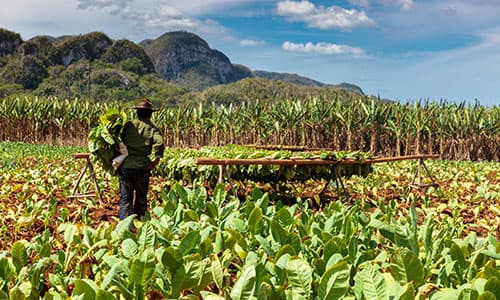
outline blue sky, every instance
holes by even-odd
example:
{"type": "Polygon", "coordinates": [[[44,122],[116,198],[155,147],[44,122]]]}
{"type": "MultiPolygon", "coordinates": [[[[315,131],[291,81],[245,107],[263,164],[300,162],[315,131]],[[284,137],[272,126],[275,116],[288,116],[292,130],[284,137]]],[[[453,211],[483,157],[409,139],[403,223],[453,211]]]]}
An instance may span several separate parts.
{"type": "Polygon", "coordinates": [[[3,3],[0,13],[0,27],[19,32],[24,40],[41,34],[56,36],[101,31],[114,39],[126,38],[137,42],[149,38],[155,38],[168,31],[185,30],[199,34],[213,48],[223,52],[234,63],[245,65],[254,70],[296,73],[322,82],[336,84],[346,81],[360,86],[365,93],[404,102],[421,99],[444,100],[459,102],[479,100],[484,105],[500,105],[500,0],[347,0],[343,1],[215,0],[48,0],[18,0],[3,3]]]}

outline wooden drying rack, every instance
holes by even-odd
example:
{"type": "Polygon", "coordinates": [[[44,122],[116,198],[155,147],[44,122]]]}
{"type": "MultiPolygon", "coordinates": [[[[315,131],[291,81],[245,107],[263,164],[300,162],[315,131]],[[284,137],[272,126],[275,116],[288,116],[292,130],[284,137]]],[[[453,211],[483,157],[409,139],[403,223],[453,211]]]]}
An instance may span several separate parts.
{"type": "MultiPolygon", "coordinates": [[[[235,194],[234,188],[230,180],[230,175],[227,171],[227,166],[234,165],[241,165],[245,166],[254,165],[268,165],[291,166],[298,166],[331,165],[334,172],[334,179],[338,187],[342,187],[344,194],[348,194],[343,183],[341,176],[339,175],[337,167],[343,165],[369,165],[373,164],[406,160],[418,160],[417,168],[412,182],[409,187],[420,189],[431,186],[438,186],[434,178],[425,164],[424,160],[429,159],[436,159],[441,156],[437,154],[417,154],[417,155],[377,158],[362,160],[352,159],[334,160],[312,159],[297,158],[283,159],[264,158],[252,159],[228,159],[206,158],[195,158],[194,165],[215,165],[219,166],[219,175],[218,182],[221,183],[226,179],[230,184],[234,194],[235,194]],[[431,181],[431,184],[423,184],[422,181],[422,168],[431,181]]],[[[329,183],[327,182],[322,192],[325,190],[329,183]]]]}
{"type": "Polygon", "coordinates": [[[90,153],[74,153],[72,155],[74,160],[85,159],[85,164],[76,182],[71,195],[70,194],[69,198],[79,198],[94,197],[97,195],[100,202],[102,203],[102,197],[100,189],[98,184],[93,166],[90,159],[90,153]],[[83,177],[87,171],[87,169],[89,173],[89,177],[92,181],[96,192],[82,193],[84,194],[77,194],[78,188],[83,177]]]}

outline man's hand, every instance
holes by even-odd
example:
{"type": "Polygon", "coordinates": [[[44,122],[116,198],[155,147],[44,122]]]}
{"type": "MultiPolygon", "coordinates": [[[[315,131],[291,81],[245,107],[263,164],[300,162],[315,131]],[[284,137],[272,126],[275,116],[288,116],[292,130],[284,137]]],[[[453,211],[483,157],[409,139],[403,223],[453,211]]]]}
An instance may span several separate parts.
{"type": "Polygon", "coordinates": [[[155,169],[159,163],[160,159],[161,158],[156,158],[155,160],[147,164],[146,169],[149,170],[155,169]]]}

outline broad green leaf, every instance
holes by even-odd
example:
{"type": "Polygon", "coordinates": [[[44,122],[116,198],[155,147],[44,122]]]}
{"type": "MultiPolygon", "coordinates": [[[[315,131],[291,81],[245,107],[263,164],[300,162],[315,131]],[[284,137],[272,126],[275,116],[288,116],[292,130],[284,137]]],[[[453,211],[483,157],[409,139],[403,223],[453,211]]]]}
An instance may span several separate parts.
{"type": "Polygon", "coordinates": [[[459,295],[459,291],[454,289],[444,289],[434,292],[431,293],[428,298],[431,300],[457,300],[459,295]]]}
{"type": "Polygon", "coordinates": [[[102,289],[98,289],[95,300],[117,300],[117,298],[110,292],[102,289]]]}
{"type": "Polygon", "coordinates": [[[2,257],[1,259],[0,257],[0,278],[8,282],[9,281],[16,276],[15,271],[11,268],[13,267],[9,262],[9,261],[6,257],[2,257]]]}
{"type": "Polygon", "coordinates": [[[206,300],[224,300],[226,299],[222,296],[220,296],[211,292],[205,291],[200,291],[201,299],[206,300]]]}
{"type": "Polygon", "coordinates": [[[293,222],[293,217],[287,208],[288,207],[282,207],[282,208],[278,210],[274,218],[278,220],[280,224],[283,228],[288,228],[293,222]]]}
{"type": "Polygon", "coordinates": [[[484,290],[492,293],[495,295],[499,295],[500,298],[500,280],[496,277],[492,277],[488,279],[484,287],[484,290]]]}
{"type": "Polygon", "coordinates": [[[92,280],[86,279],[78,279],[74,281],[74,288],[72,294],[74,296],[83,296],[82,300],[95,300],[97,293],[98,288],[96,284],[92,280]]]}
{"type": "Polygon", "coordinates": [[[217,207],[221,207],[223,202],[225,201],[227,194],[227,192],[226,192],[223,184],[217,184],[217,185],[214,190],[213,195],[213,200],[215,203],[217,207]]]}
{"type": "Polygon", "coordinates": [[[135,213],[134,215],[131,215],[126,218],[118,223],[114,232],[114,236],[119,237],[123,236],[124,233],[125,235],[125,232],[130,232],[130,229],[134,220],[136,217],[135,213]]]}
{"type": "Polygon", "coordinates": [[[27,251],[23,241],[17,241],[12,245],[11,249],[12,261],[18,273],[22,267],[26,265],[28,257],[27,251]]]}
{"type": "Polygon", "coordinates": [[[333,254],[338,253],[340,251],[338,246],[339,238],[337,237],[333,237],[327,241],[324,247],[323,255],[323,259],[326,261],[328,261],[333,254]]]}
{"type": "Polygon", "coordinates": [[[173,188],[179,197],[180,202],[186,204],[184,205],[188,205],[188,193],[186,189],[181,185],[177,183],[171,188],[173,188]]]}
{"type": "Polygon", "coordinates": [[[278,221],[274,219],[272,219],[271,222],[271,233],[273,240],[279,244],[279,245],[283,245],[287,243],[287,232],[283,229],[278,221]]]}
{"type": "Polygon", "coordinates": [[[404,292],[399,295],[399,300],[414,300],[415,298],[415,291],[414,284],[411,282],[406,285],[406,290],[405,288],[404,292]]]}
{"type": "Polygon", "coordinates": [[[476,300],[479,298],[479,294],[476,290],[469,288],[464,288],[460,293],[458,299],[459,300],[476,300]]]}
{"type": "Polygon", "coordinates": [[[156,239],[156,234],[153,226],[148,222],[146,222],[140,227],[139,232],[137,239],[137,242],[140,252],[148,247],[152,247],[155,245],[156,239]]]}
{"type": "Polygon", "coordinates": [[[281,246],[277,253],[276,252],[275,259],[279,259],[282,256],[286,254],[290,255],[291,256],[295,256],[296,254],[295,250],[288,244],[284,244],[286,245],[281,246]]]}
{"type": "Polygon", "coordinates": [[[289,287],[296,291],[304,297],[309,298],[310,293],[311,289],[312,279],[312,270],[308,263],[304,259],[297,257],[292,257],[288,262],[286,268],[286,274],[288,281],[289,287]]]}
{"type": "Polygon", "coordinates": [[[223,277],[224,273],[219,259],[217,256],[214,256],[211,265],[211,271],[213,279],[219,289],[222,290],[223,286],[223,277]]]}
{"type": "Polygon", "coordinates": [[[169,270],[169,271],[172,275],[172,277],[181,265],[182,267],[183,259],[183,255],[179,248],[175,247],[168,247],[163,254],[161,260],[164,267],[169,270]]]}
{"type": "Polygon", "coordinates": [[[418,258],[416,254],[407,248],[399,248],[394,254],[391,259],[390,271],[396,280],[398,280],[401,285],[404,285],[410,282],[414,282],[414,286],[419,286],[423,283],[424,277],[424,270],[423,266],[421,262],[418,258]]]}
{"type": "Polygon", "coordinates": [[[246,267],[243,271],[238,278],[231,291],[231,299],[236,300],[244,300],[249,299],[253,297],[256,285],[256,271],[254,265],[249,265],[251,266],[246,267]]]}
{"type": "Polygon", "coordinates": [[[195,231],[191,231],[187,234],[184,237],[179,245],[179,249],[183,255],[186,255],[190,253],[199,243],[201,238],[200,233],[198,230],[193,230],[195,231]]]}
{"type": "Polygon", "coordinates": [[[9,299],[14,300],[25,300],[26,298],[26,297],[21,289],[17,286],[13,288],[9,291],[9,299]]]}
{"type": "Polygon", "coordinates": [[[388,292],[386,286],[385,278],[383,276],[376,265],[368,264],[365,268],[358,272],[355,277],[355,285],[361,290],[363,295],[370,300],[388,300],[388,292]]]}
{"type": "MultiPolygon", "coordinates": [[[[489,291],[485,291],[479,295],[478,300],[498,300],[494,293],[493,293],[489,291]]],[[[499,295],[500,294],[495,294],[497,295],[499,295]]]]}
{"type": "Polygon", "coordinates": [[[102,283],[101,288],[106,289],[110,285],[113,280],[117,280],[122,274],[126,273],[126,270],[128,270],[127,265],[128,261],[124,260],[121,260],[121,261],[114,264],[107,273],[102,283]]]}
{"type": "Polygon", "coordinates": [[[250,232],[254,235],[259,234],[262,232],[263,228],[263,215],[262,210],[259,206],[255,206],[255,207],[250,214],[248,220],[248,227],[250,232]]]}
{"type": "Polygon", "coordinates": [[[130,258],[135,256],[138,252],[138,246],[136,242],[132,239],[128,238],[124,240],[123,240],[121,244],[121,247],[123,255],[127,258],[130,258]]]}
{"type": "Polygon", "coordinates": [[[460,266],[460,270],[464,269],[467,267],[467,263],[465,259],[465,256],[461,248],[454,242],[453,242],[450,247],[450,254],[452,258],[458,262],[458,266],[460,266]]]}
{"type": "Polygon", "coordinates": [[[223,252],[225,248],[224,245],[224,239],[222,231],[219,228],[216,232],[215,241],[215,250],[214,248],[215,253],[219,253],[223,252]]]}
{"type": "Polygon", "coordinates": [[[149,282],[153,280],[153,276],[156,262],[154,253],[152,249],[148,248],[142,253],[137,257],[131,258],[130,273],[130,278],[133,283],[141,287],[146,287],[149,282]]]}
{"type": "Polygon", "coordinates": [[[184,280],[183,287],[188,287],[199,288],[194,285],[199,283],[204,273],[205,262],[202,259],[198,253],[192,254],[185,257],[184,258],[183,268],[185,272],[185,276],[184,280]]]}
{"type": "Polygon", "coordinates": [[[323,300],[337,299],[341,299],[346,293],[349,287],[350,269],[346,262],[342,261],[330,266],[321,277],[318,288],[318,299],[323,300]]]}

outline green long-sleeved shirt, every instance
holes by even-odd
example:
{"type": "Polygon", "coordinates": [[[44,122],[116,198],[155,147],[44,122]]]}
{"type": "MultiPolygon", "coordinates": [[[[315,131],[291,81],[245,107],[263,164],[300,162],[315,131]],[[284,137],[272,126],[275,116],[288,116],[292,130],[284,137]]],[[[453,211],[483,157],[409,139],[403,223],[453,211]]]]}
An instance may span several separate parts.
{"type": "Polygon", "coordinates": [[[122,136],[122,140],[127,147],[128,153],[127,157],[122,165],[123,168],[144,168],[150,161],[150,156],[152,152],[157,159],[163,157],[164,147],[163,139],[159,130],[149,119],[142,119],[138,118],[126,123],[122,136]]]}

